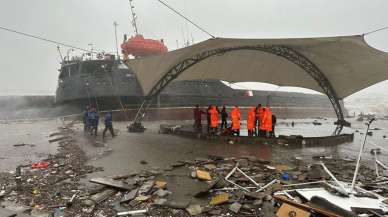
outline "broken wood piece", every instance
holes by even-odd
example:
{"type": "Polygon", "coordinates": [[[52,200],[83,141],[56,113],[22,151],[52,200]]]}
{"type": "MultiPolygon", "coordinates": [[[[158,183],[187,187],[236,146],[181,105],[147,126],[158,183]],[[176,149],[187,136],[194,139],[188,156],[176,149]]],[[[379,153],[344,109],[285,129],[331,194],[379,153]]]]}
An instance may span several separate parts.
{"type": "Polygon", "coordinates": [[[229,199],[229,194],[227,193],[224,193],[217,195],[212,198],[209,204],[214,206],[215,205],[219,205],[224,203],[228,201],[229,199]]]}
{"type": "Polygon", "coordinates": [[[106,189],[101,192],[95,194],[91,196],[83,202],[85,205],[89,206],[93,206],[98,204],[107,199],[115,194],[116,194],[117,190],[108,188],[110,189],[106,189]]]}
{"type": "Polygon", "coordinates": [[[291,216],[302,217],[310,217],[311,215],[311,213],[299,208],[286,203],[283,203],[281,207],[279,209],[276,214],[277,217],[287,217],[291,216]]]}
{"type": "Polygon", "coordinates": [[[212,179],[209,172],[201,170],[196,170],[197,175],[198,179],[209,181],[213,180],[212,179]]]}
{"type": "Polygon", "coordinates": [[[285,196],[278,195],[274,195],[274,199],[283,203],[286,203],[304,210],[310,212],[314,212],[328,216],[333,217],[341,217],[341,216],[336,214],[329,211],[324,210],[317,208],[311,207],[307,205],[295,202],[286,198],[285,196]]]}
{"type": "Polygon", "coordinates": [[[49,143],[51,143],[63,140],[71,137],[67,136],[62,136],[64,137],[60,137],[52,139],[49,140],[49,143]]]}
{"type": "Polygon", "coordinates": [[[167,185],[167,182],[161,181],[155,181],[155,184],[154,184],[156,188],[163,189],[165,189],[167,185]]]}
{"type": "Polygon", "coordinates": [[[138,192],[138,189],[135,189],[133,190],[128,193],[124,195],[120,202],[121,203],[132,201],[134,199],[135,199],[136,196],[138,192]]]}
{"type": "Polygon", "coordinates": [[[125,182],[117,181],[112,179],[106,178],[94,178],[89,181],[91,182],[104,185],[115,188],[120,189],[127,190],[131,190],[135,187],[130,185],[123,183],[125,182]]]}

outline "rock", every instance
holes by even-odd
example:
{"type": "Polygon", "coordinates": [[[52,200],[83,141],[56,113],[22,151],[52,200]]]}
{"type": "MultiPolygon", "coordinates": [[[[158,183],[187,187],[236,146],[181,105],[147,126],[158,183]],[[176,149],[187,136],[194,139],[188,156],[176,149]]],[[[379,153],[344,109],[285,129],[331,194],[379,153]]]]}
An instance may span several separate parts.
{"type": "Polygon", "coordinates": [[[167,199],[161,198],[157,198],[154,200],[154,204],[157,205],[161,206],[165,204],[167,201],[167,199]]]}
{"type": "Polygon", "coordinates": [[[266,194],[258,192],[244,192],[244,196],[251,199],[258,199],[262,200],[266,195],[266,194]]]}
{"type": "Polygon", "coordinates": [[[238,161],[239,167],[248,167],[249,165],[248,160],[246,159],[241,159],[239,160],[238,161]]]}
{"type": "Polygon", "coordinates": [[[272,200],[272,196],[271,195],[267,195],[262,199],[265,201],[271,201],[272,200]]]}
{"type": "Polygon", "coordinates": [[[213,170],[217,168],[217,166],[213,164],[206,164],[205,163],[204,168],[208,170],[213,170]]]}
{"type": "Polygon", "coordinates": [[[128,210],[126,207],[121,206],[120,202],[115,202],[111,204],[111,205],[114,211],[115,210],[117,212],[124,212],[128,210]]]}
{"type": "Polygon", "coordinates": [[[211,215],[217,216],[221,216],[220,215],[222,212],[222,210],[218,209],[214,209],[207,212],[207,213],[211,215]]]}
{"type": "Polygon", "coordinates": [[[178,163],[171,164],[171,167],[175,168],[184,166],[186,164],[183,162],[176,162],[178,163]]]}
{"type": "Polygon", "coordinates": [[[202,213],[203,209],[202,208],[199,204],[193,204],[189,205],[186,209],[186,211],[192,216],[198,215],[202,213]]]}
{"type": "Polygon", "coordinates": [[[147,194],[151,189],[154,185],[155,181],[154,180],[150,180],[148,181],[147,181],[140,187],[139,192],[140,195],[145,194],[147,194]]]}
{"type": "Polygon", "coordinates": [[[123,183],[125,182],[117,181],[112,179],[104,178],[94,178],[89,181],[91,182],[96,183],[108,186],[119,189],[127,190],[131,190],[135,187],[134,186],[123,183]]]}
{"type": "Polygon", "coordinates": [[[135,189],[126,194],[124,196],[121,200],[120,202],[122,203],[131,201],[132,200],[136,197],[138,190],[139,189],[135,189]]]}
{"type": "Polygon", "coordinates": [[[262,199],[258,199],[253,201],[253,205],[257,207],[261,207],[262,203],[263,205],[263,200],[262,199]]]}
{"type": "Polygon", "coordinates": [[[243,204],[241,208],[241,210],[243,210],[250,211],[254,209],[254,207],[250,204],[243,204]]]}
{"type": "Polygon", "coordinates": [[[153,194],[159,196],[160,197],[164,197],[169,195],[173,193],[169,191],[166,190],[160,189],[158,190],[153,194]]]}
{"type": "Polygon", "coordinates": [[[104,190],[89,197],[87,200],[83,201],[84,204],[88,206],[93,206],[105,200],[115,194],[116,194],[117,191],[113,189],[104,189],[104,190]]]}
{"type": "Polygon", "coordinates": [[[155,181],[155,187],[161,189],[165,189],[167,185],[167,182],[161,181],[155,181]]]}
{"type": "Polygon", "coordinates": [[[262,209],[263,216],[268,217],[276,217],[275,212],[275,211],[274,207],[272,203],[268,201],[264,201],[266,202],[263,202],[262,209]]]}
{"type": "Polygon", "coordinates": [[[187,202],[178,202],[172,201],[168,201],[164,203],[163,206],[164,206],[175,209],[186,209],[187,206],[188,208],[189,203],[187,202]]]}
{"type": "Polygon", "coordinates": [[[229,200],[229,196],[231,196],[227,193],[223,193],[218,195],[217,195],[212,198],[209,204],[214,206],[215,205],[219,205],[224,203],[228,201],[229,200]]]}
{"type": "Polygon", "coordinates": [[[195,171],[191,171],[190,176],[190,177],[194,179],[197,178],[197,172],[195,171]]]}
{"type": "Polygon", "coordinates": [[[237,214],[242,206],[240,203],[236,202],[234,203],[229,206],[229,210],[230,210],[235,213],[237,214]]]}
{"type": "Polygon", "coordinates": [[[196,170],[196,174],[198,178],[198,179],[203,180],[210,181],[212,180],[209,172],[201,170],[196,170]]]}
{"type": "Polygon", "coordinates": [[[148,200],[149,198],[150,200],[150,196],[140,195],[136,197],[135,200],[138,201],[143,202],[148,200]]]}

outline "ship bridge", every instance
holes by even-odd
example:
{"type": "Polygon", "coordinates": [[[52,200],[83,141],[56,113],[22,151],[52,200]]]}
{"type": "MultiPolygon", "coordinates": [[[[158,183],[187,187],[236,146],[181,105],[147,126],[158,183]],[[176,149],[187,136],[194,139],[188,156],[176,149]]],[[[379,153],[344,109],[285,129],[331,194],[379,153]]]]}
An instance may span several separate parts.
{"type": "Polygon", "coordinates": [[[340,126],[347,125],[340,102],[344,98],[369,86],[388,79],[388,54],[371,47],[365,42],[363,34],[353,36],[310,38],[275,39],[243,39],[221,38],[210,39],[194,45],[167,53],[133,60],[128,60],[124,63],[135,72],[146,97],[135,118],[135,124],[140,124],[149,106],[150,101],[155,97],[173,80],[204,80],[213,79],[237,82],[263,82],[275,84],[281,86],[293,86],[311,89],[326,94],[330,100],[338,119],[336,123],[340,126]]]}

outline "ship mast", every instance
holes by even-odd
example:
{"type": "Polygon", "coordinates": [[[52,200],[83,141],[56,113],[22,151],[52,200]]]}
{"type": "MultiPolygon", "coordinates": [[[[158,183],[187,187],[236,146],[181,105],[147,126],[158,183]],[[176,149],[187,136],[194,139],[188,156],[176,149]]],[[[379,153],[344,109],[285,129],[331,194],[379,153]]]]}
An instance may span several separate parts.
{"type": "Polygon", "coordinates": [[[137,20],[137,16],[134,10],[133,0],[129,0],[130,8],[132,16],[132,26],[137,36],[139,34],[138,31],[136,20],[137,20]]]}

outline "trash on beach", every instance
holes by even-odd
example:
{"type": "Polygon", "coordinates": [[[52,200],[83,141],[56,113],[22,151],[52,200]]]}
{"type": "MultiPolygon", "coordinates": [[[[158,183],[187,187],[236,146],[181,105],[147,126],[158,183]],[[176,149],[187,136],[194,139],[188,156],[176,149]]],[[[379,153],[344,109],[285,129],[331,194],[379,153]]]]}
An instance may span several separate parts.
{"type": "Polygon", "coordinates": [[[209,172],[201,170],[196,170],[196,174],[198,179],[202,180],[211,181],[212,179],[209,172]]]}
{"type": "Polygon", "coordinates": [[[123,183],[125,182],[117,181],[112,179],[104,178],[94,178],[89,181],[91,182],[104,185],[109,186],[113,188],[128,190],[132,190],[134,187],[130,185],[123,183]]]}
{"type": "Polygon", "coordinates": [[[134,215],[146,214],[148,211],[149,213],[148,209],[140,209],[142,210],[137,210],[129,211],[121,212],[117,213],[117,216],[121,216],[134,215]]]}
{"type": "Polygon", "coordinates": [[[229,193],[222,193],[217,195],[213,197],[212,196],[211,202],[210,200],[209,204],[214,206],[215,205],[219,205],[228,201],[229,199],[229,195],[230,197],[229,193]]]}
{"type": "Polygon", "coordinates": [[[36,162],[31,164],[31,168],[34,169],[44,169],[49,168],[47,167],[51,164],[50,163],[49,161],[39,161],[41,162],[36,162]]]}

